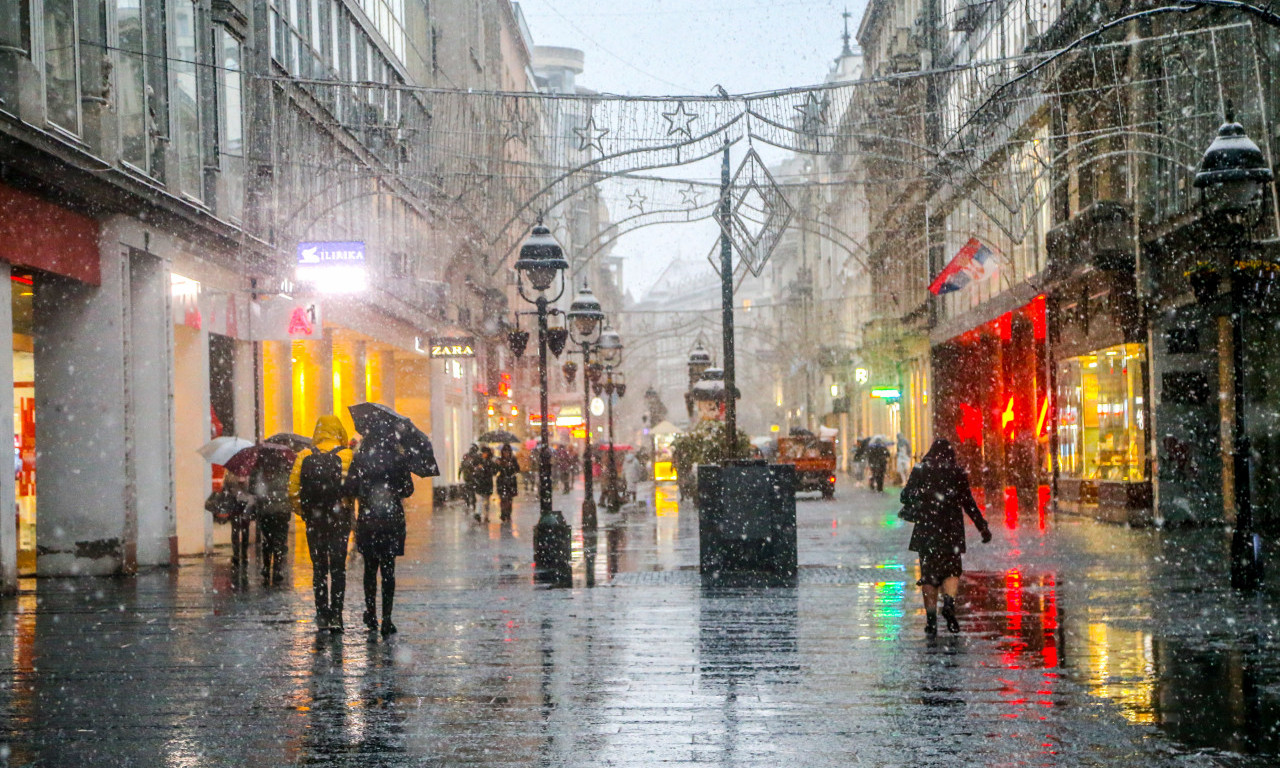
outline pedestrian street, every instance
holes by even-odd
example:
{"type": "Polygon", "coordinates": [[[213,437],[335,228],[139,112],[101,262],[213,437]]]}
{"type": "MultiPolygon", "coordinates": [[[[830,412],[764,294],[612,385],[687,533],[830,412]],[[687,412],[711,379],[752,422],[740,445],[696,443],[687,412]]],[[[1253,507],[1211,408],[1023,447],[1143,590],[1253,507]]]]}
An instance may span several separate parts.
{"type": "Polygon", "coordinates": [[[295,522],[283,588],[235,587],[225,553],[130,578],[26,580],[0,616],[2,751],[9,765],[72,766],[517,766],[853,766],[1253,766],[1274,765],[1280,754],[1280,644],[1276,643],[1275,591],[1242,598],[1227,585],[1227,534],[1223,531],[1130,529],[1034,510],[987,511],[996,539],[984,547],[971,528],[960,600],[961,634],[926,638],[914,567],[894,493],[873,494],[841,478],[834,501],[803,497],[798,503],[800,575],[794,588],[702,587],[697,572],[697,509],[676,499],[674,486],[641,486],[640,503],[601,517],[595,546],[583,543],[577,518],[582,493],[554,498],[574,528],[574,587],[554,590],[533,585],[530,558],[536,504],[521,496],[512,523],[475,524],[459,504],[410,508],[408,549],[399,570],[398,633],[387,642],[359,629],[360,579],[349,578],[345,635],[315,632],[309,562],[295,522]]]}

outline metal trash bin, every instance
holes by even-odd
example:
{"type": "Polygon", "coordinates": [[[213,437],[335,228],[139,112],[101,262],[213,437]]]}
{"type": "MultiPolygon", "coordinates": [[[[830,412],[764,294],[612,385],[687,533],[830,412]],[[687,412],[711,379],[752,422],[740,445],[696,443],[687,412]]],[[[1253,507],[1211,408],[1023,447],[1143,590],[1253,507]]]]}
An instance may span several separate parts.
{"type": "Polygon", "coordinates": [[[723,465],[698,465],[700,572],[706,577],[716,578],[723,574],[762,573],[777,577],[794,577],[797,569],[796,516],[795,494],[796,478],[795,466],[786,464],[767,464],[764,460],[732,461],[723,465]]]}

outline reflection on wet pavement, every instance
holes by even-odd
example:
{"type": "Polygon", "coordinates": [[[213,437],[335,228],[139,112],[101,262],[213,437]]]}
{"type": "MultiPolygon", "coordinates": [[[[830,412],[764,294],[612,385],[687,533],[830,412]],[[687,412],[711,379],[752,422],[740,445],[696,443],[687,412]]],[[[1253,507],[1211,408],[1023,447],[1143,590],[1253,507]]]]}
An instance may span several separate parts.
{"type": "MultiPolygon", "coordinates": [[[[962,634],[927,639],[907,534],[890,496],[843,488],[835,501],[799,501],[800,577],[791,587],[701,587],[697,574],[697,511],[664,485],[647,494],[644,508],[602,517],[598,535],[583,537],[575,523],[575,587],[564,591],[533,586],[528,534],[537,510],[519,505],[513,523],[472,524],[459,508],[411,509],[409,553],[399,568],[398,637],[384,643],[358,633],[359,581],[350,578],[346,636],[317,635],[310,612],[310,569],[300,531],[286,590],[235,581],[224,557],[186,561],[181,569],[120,580],[44,580],[5,602],[0,635],[12,647],[0,678],[1,754],[12,765],[274,766],[279,765],[806,765],[1274,765],[1280,758],[1280,667],[1274,591],[1246,599],[1227,589],[1225,536],[1219,531],[1138,531],[1008,508],[995,544],[984,548],[972,536],[961,597],[962,634]]],[[[557,495],[557,505],[572,519],[581,499],[557,495]]]]}

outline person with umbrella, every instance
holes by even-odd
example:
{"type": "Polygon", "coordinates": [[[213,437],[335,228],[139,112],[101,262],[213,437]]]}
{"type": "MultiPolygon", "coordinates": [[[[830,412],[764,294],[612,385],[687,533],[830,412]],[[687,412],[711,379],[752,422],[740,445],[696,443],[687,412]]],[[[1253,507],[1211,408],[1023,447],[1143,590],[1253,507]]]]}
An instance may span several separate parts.
{"type": "Polygon", "coordinates": [[[496,463],[497,491],[500,501],[500,521],[505,522],[511,520],[513,500],[518,493],[520,468],[510,444],[505,442],[500,451],[500,455],[496,463]]]}
{"type": "Polygon", "coordinates": [[[479,456],[475,461],[472,468],[470,483],[472,493],[480,499],[483,516],[480,511],[474,511],[474,517],[477,522],[488,522],[491,503],[491,497],[494,492],[494,479],[497,472],[497,467],[490,447],[486,446],[481,448],[479,456]]]}
{"type": "Polygon", "coordinates": [[[466,509],[471,513],[475,513],[476,505],[476,495],[474,488],[473,481],[481,460],[481,453],[478,445],[472,444],[461,460],[459,472],[463,487],[463,496],[466,509]]]}
{"type": "Polygon", "coordinates": [[[283,582],[283,565],[287,547],[288,527],[293,508],[289,498],[289,479],[296,453],[284,446],[265,442],[244,450],[225,465],[230,473],[249,476],[248,486],[253,498],[253,517],[257,520],[261,544],[261,569],[264,585],[273,586],[283,582]],[[240,471],[243,466],[248,471],[240,471]],[[246,457],[242,462],[236,460],[246,457]]]}
{"type": "Polygon", "coordinates": [[[353,451],[348,447],[348,435],[340,419],[334,415],[322,415],[317,421],[311,445],[297,455],[289,479],[289,495],[295,511],[305,524],[308,549],[312,563],[317,628],[339,634],[343,632],[343,614],[347,551],[354,515],[354,500],[343,496],[343,487],[353,459],[353,451]]]}
{"type": "Polygon", "coordinates": [[[384,638],[396,633],[397,629],[392,621],[395,589],[395,558],[404,554],[406,523],[402,500],[414,493],[412,473],[424,477],[437,476],[439,472],[429,439],[410,421],[386,406],[375,403],[361,403],[348,408],[356,427],[364,438],[354,456],[344,486],[344,495],[357,499],[359,510],[356,526],[356,546],[364,562],[364,623],[371,632],[380,631],[384,638]],[[382,612],[380,625],[377,610],[377,592],[379,575],[382,588],[382,612]]]}
{"type": "Polygon", "coordinates": [[[939,589],[943,592],[942,614],[950,633],[960,632],[955,605],[962,568],[962,555],[966,550],[964,516],[968,515],[980,533],[983,544],[991,541],[992,533],[973,496],[967,475],[957,460],[954,449],[948,441],[939,438],[912,472],[901,494],[902,510],[898,515],[914,525],[908,549],[918,553],[921,578],[919,582],[926,611],[926,633],[931,635],[937,632],[937,606],[939,589]]]}
{"type": "Polygon", "coordinates": [[[877,436],[872,438],[866,451],[866,459],[870,473],[869,488],[877,492],[884,492],[884,481],[887,470],[890,452],[883,437],[877,436]]]}

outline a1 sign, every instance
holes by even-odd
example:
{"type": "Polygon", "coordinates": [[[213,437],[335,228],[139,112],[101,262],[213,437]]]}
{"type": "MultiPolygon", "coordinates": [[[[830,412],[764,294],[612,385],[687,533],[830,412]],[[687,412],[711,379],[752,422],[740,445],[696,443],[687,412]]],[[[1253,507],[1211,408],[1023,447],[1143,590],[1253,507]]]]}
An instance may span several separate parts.
{"type": "Polygon", "coordinates": [[[476,356],[475,349],[475,337],[462,337],[460,338],[446,338],[432,339],[430,345],[430,358],[472,358],[476,356]]]}

